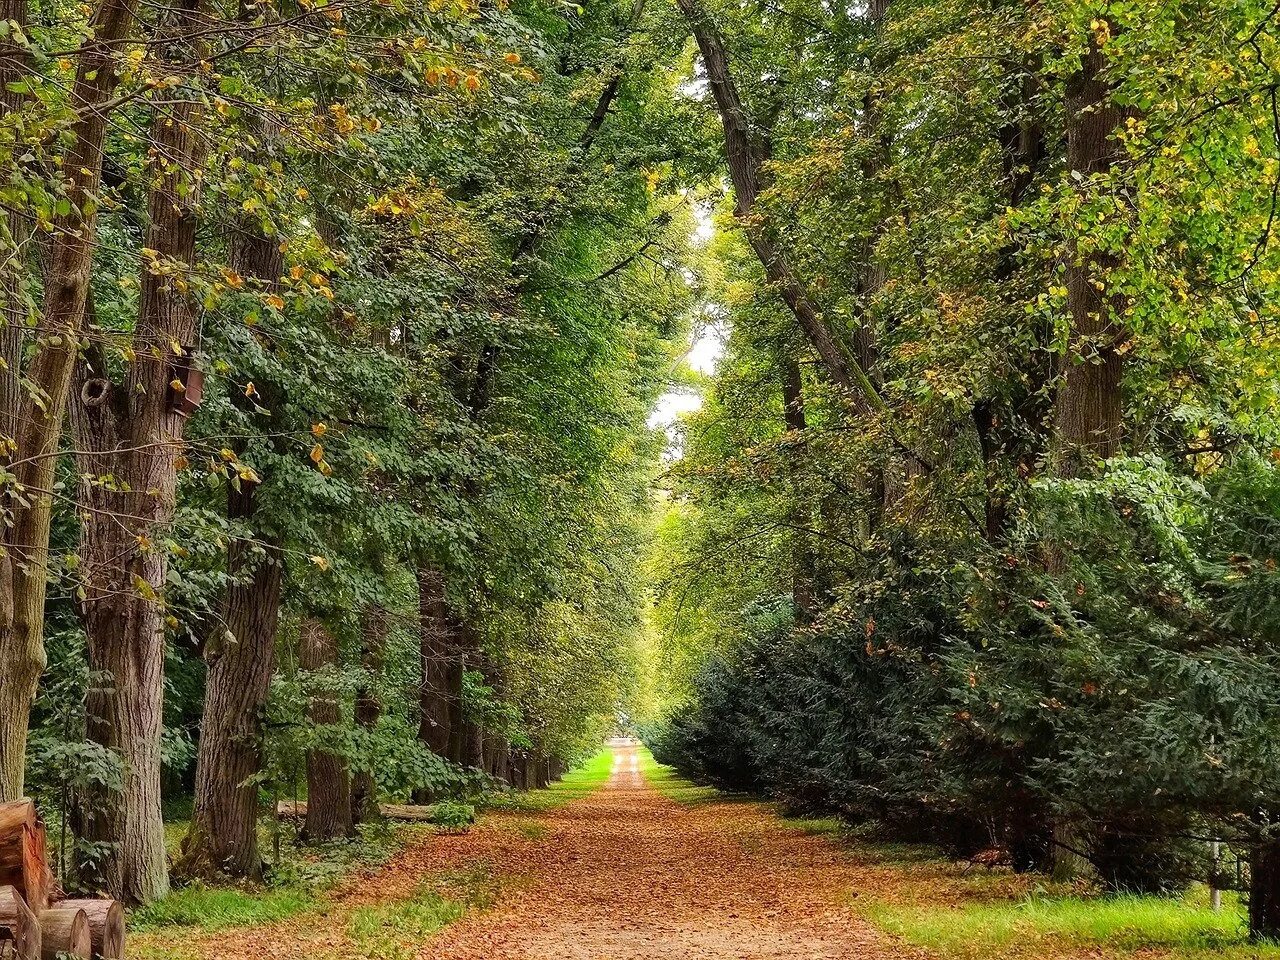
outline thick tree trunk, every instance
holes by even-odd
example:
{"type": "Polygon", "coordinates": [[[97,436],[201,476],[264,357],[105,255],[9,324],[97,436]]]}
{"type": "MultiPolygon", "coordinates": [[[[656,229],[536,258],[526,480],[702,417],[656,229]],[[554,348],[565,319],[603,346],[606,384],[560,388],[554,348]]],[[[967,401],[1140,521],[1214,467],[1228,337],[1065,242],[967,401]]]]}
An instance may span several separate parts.
{"type": "Polygon", "coordinates": [[[96,215],[109,101],[118,79],[116,61],[134,26],[137,0],[103,0],[94,12],[90,37],[81,48],[69,104],[78,116],[69,133],[70,142],[60,167],[67,181],[68,213],[55,217],[49,239],[40,343],[25,373],[31,390],[19,403],[12,473],[28,498],[26,503],[10,502],[13,521],[6,534],[0,586],[0,687],[0,801],[18,799],[23,794],[25,755],[30,709],[45,661],[43,630],[53,483],[58,448],[83,326],[96,233],[96,215]]]}
{"type": "Polygon", "coordinates": [[[1250,936],[1257,940],[1280,940],[1280,844],[1272,842],[1257,845],[1252,849],[1249,861],[1248,915],[1250,936]]]}
{"type": "MultiPolygon", "coordinates": [[[[302,837],[308,841],[324,841],[350,836],[353,832],[351,779],[348,763],[341,754],[313,746],[306,754],[308,801],[302,837]]],[[[313,675],[336,667],[338,660],[337,643],[331,632],[315,618],[307,618],[303,623],[299,653],[299,667],[313,675]]],[[[312,690],[307,713],[312,733],[324,735],[341,722],[341,711],[337,696],[329,689],[312,690]]]]}
{"type": "MultiPolygon", "coordinates": [[[[207,651],[208,671],[197,766],[194,815],[175,871],[185,878],[261,877],[262,863],[257,844],[258,784],[249,781],[260,772],[264,709],[275,664],[275,637],[278,624],[283,570],[277,542],[266,539],[264,556],[255,557],[253,543],[240,540],[230,546],[228,568],[237,581],[228,588],[222,609],[227,636],[211,637],[207,651]]],[[[246,483],[241,490],[229,492],[229,515],[234,519],[252,519],[256,485],[246,483]]]]}
{"type": "MultiPolygon", "coordinates": [[[[262,862],[257,843],[258,785],[249,781],[261,771],[264,711],[275,664],[275,640],[279,619],[283,569],[279,538],[265,531],[256,507],[257,482],[233,480],[228,490],[228,517],[247,524],[254,538],[235,540],[228,550],[228,570],[233,580],[223,600],[222,624],[206,642],[206,658],[209,662],[198,755],[193,817],[175,871],[185,878],[261,877],[262,862]]],[[[245,222],[235,237],[229,265],[241,275],[261,281],[269,288],[278,283],[283,269],[279,240],[261,235],[255,222],[245,222]]],[[[274,409],[277,402],[270,384],[260,384],[259,389],[265,409],[274,409]]]]}
{"type": "MultiPolygon", "coordinates": [[[[1073,238],[1065,250],[1066,288],[1071,327],[1063,374],[1056,400],[1051,466],[1055,476],[1067,478],[1090,474],[1096,462],[1113,456],[1119,449],[1123,426],[1122,357],[1119,348],[1125,335],[1120,322],[1125,298],[1107,292],[1112,270],[1120,263],[1117,255],[1110,252],[1088,252],[1073,238]]],[[[1092,177],[1109,172],[1120,157],[1120,148],[1114,137],[1126,114],[1112,102],[1110,88],[1105,78],[1105,55],[1091,36],[1089,52],[1082,58],[1080,71],[1066,82],[1067,161],[1068,173],[1087,189],[1092,177]]],[[[1073,825],[1067,822],[1053,823],[1053,874],[1056,879],[1069,879],[1083,871],[1083,860],[1070,849],[1079,846],[1073,825]]],[[[1066,561],[1060,545],[1048,544],[1047,565],[1051,572],[1063,570],[1066,561]]]]}
{"type": "MultiPolygon", "coordinates": [[[[98,789],[86,798],[79,820],[82,837],[106,845],[108,853],[79,864],[83,883],[133,903],[147,903],[168,891],[160,792],[164,654],[164,600],[168,553],[155,540],[171,522],[176,508],[177,469],[185,422],[169,401],[175,365],[192,362],[172,348],[194,341],[197,308],[181,276],[154,272],[145,265],[141,273],[141,310],[128,379],[124,385],[113,384],[104,363],[81,377],[72,410],[77,439],[82,506],[81,565],[85,598],[81,606],[92,670],[108,682],[90,691],[86,703],[88,738],[119,754],[125,776],[120,794],[98,789]],[[113,476],[114,484],[95,482],[113,476]]],[[[193,175],[203,155],[194,98],[180,98],[174,107],[155,105],[152,127],[152,176],[144,247],[157,252],[156,260],[188,271],[195,260],[196,211],[201,181],[193,175]]],[[[196,0],[172,8],[162,31],[169,35],[167,57],[176,61],[187,48],[183,38],[197,27],[196,0]]]]}
{"type": "MultiPolygon", "coordinates": [[[[378,681],[382,671],[386,641],[389,627],[387,610],[381,606],[374,604],[366,608],[362,625],[361,664],[363,675],[355,696],[354,719],[359,732],[370,742],[381,715],[382,707],[378,692],[378,681]]],[[[369,764],[370,754],[366,747],[364,758],[353,772],[351,800],[353,823],[363,823],[378,817],[378,795],[374,772],[369,764]]]]}
{"type": "MultiPolygon", "coordinates": [[[[1053,462],[1056,475],[1070,478],[1089,471],[1095,462],[1117,454],[1122,436],[1123,399],[1122,392],[1123,362],[1120,348],[1126,335],[1121,322],[1125,297],[1109,292],[1110,273],[1120,264],[1115,252],[1091,252],[1073,238],[1065,252],[1065,284],[1072,327],[1056,404],[1053,462]]],[[[1110,89],[1105,77],[1105,55],[1092,38],[1090,50],[1082,59],[1080,71],[1068,81],[1066,95],[1068,171],[1086,185],[1094,175],[1107,174],[1122,154],[1115,136],[1127,113],[1112,102],[1110,89]]]]}

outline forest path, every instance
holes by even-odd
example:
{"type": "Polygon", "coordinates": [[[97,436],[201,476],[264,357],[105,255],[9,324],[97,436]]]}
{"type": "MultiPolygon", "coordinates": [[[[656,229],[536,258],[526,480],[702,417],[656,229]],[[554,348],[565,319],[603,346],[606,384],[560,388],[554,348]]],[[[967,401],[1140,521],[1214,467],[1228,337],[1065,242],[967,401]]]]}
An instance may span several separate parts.
{"type": "Polygon", "coordinates": [[[490,851],[497,875],[521,877],[490,911],[469,915],[423,946],[420,957],[444,960],[764,960],[898,959],[912,954],[857,917],[845,906],[853,883],[852,868],[834,842],[789,828],[761,805],[717,800],[686,805],[664,796],[644,780],[635,747],[616,747],[612,778],[604,788],[537,818],[545,832],[535,843],[511,845],[490,851]]]}
{"type": "Polygon", "coordinates": [[[314,908],[262,926],[200,932],[180,927],[137,936],[134,953],[147,960],[541,960],[916,960],[920,952],[884,935],[849,908],[858,891],[887,882],[870,877],[835,841],[786,825],[764,804],[727,800],[713,792],[697,790],[694,802],[671,799],[645,780],[637,747],[615,747],[612,775],[606,785],[558,807],[537,811],[491,811],[465,835],[422,835],[381,866],[348,876],[314,908]],[[474,905],[463,912],[448,901],[474,905]]]}

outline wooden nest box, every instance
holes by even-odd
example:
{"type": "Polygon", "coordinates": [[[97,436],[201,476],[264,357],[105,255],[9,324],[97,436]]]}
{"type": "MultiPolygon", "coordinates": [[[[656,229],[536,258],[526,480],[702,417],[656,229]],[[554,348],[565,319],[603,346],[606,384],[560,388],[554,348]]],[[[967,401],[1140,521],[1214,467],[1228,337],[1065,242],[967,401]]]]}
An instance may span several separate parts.
{"type": "Polygon", "coordinates": [[[168,403],[170,410],[184,418],[190,417],[202,404],[204,372],[195,365],[195,347],[183,347],[181,354],[173,356],[170,360],[168,395],[168,403]]]}

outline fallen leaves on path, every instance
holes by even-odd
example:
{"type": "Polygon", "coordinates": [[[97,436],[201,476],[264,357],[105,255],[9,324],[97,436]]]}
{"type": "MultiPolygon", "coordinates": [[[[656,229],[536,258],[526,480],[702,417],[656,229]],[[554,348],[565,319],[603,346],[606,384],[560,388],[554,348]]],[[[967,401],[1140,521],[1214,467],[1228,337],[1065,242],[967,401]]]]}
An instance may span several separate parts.
{"type": "Polygon", "coordinates": [[[505,893],[497,909],[465,918],[422,949],[418,957],[448,960],[706,960],[713,958],[810,960],[906,958],[917,955],[888,940],[845,907],[852,867],[833,842],[790,829],[760,805],[728,802],[682,805],[647,787],[625,753],[612,782],[602,791],[541,817],[547,836],[537,844],[511,844],[492,851],[498,873],[526,878],[519,888],[505,893]]]}
{"type": "Polygon", "coordinates": [[[315,960],[363,956],[349,940],[348,921],[358,909],[419,897],[425,885],[449,895],[451,882],[473,886],[477,871],[493,878],[500,889],[490,909],[472,911],[446,929],[395,955],[422,960],[837,960],[908,960],[924,955],[891,940],[851,911],[849,896],[859,868],[832,841],[788,827],[763,805],[725,800],[686,805],[663,796],[643,781],[628,750],[623,752],[607,787],[561,808],[537,814],[492,813],[466,835],[428,837],[409,846],[381,868],[345,879],[322,909],[267,926],[188,938],[182,955],[205,960],[315,960]]]}

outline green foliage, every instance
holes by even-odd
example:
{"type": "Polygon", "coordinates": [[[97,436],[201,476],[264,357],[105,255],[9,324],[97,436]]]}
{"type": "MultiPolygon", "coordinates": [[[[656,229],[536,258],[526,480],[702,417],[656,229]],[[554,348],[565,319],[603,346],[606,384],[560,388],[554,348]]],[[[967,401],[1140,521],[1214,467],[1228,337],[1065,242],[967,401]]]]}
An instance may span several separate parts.
{"type": "Polygon", "coordinates": [[[305,889],[294,887],[278,889],[245,888],[212,888],[197,883],[184,887],[162,900],[143,908],[131,915],[130,922],[131,929],[141,931],[162,927],[175,926],[192,927],[208,931],[214,931],[232,927],[261,925],[285,919],[313,908],[315,904],[313,896],[305,889]]]}
{"type": "Polygon", "coordinates": [[[476,819],[476,810],[474,806],[467,804],[448,802],[444,802],[434,805],[430,822],[445,831],[457,833],[466,832],[476,819]]]}
{"type": "Polygon", "coordinates": [[[1173,957],[1265,958],[1277,955],[1275,948],[1247,944],[1244,934],[1244,913],[1238,902],[1230,901],[1217,913],[1199,899],[1191,902],[1148,896],[1115,896],[1103,898],[1031,897],[1018,902],[971,905],[958,908],[872,907],[865,914],[883,928],[913,944],[949,958],[998,957],[1017,950],[1038,949],[1053,950],[1103,948],[1126,951],[1158,949],[1173,957]]]}

